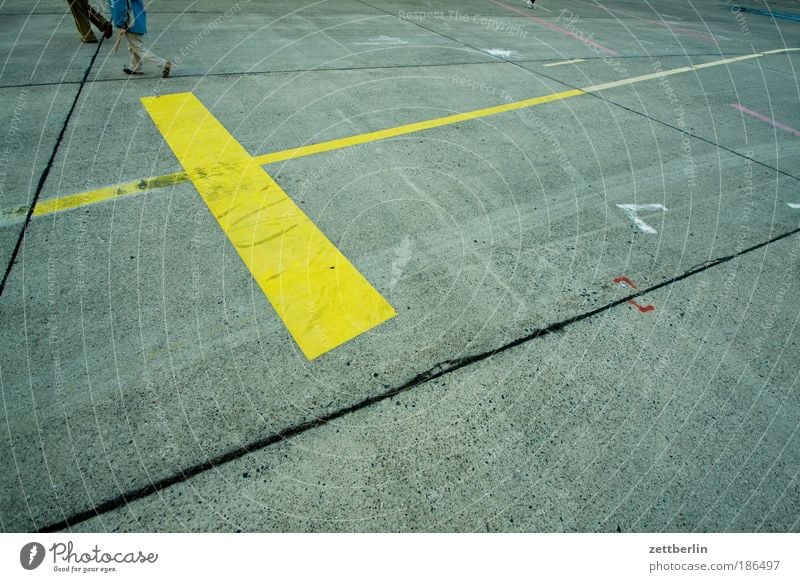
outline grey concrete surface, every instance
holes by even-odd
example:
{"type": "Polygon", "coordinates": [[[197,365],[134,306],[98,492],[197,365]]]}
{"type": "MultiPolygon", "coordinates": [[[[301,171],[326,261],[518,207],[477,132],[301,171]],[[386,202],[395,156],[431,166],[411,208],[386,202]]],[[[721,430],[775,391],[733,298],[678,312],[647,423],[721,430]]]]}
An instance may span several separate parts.
{"type": "Polygon", "coordinates": [[[795,278],[800,239],[786,240],[648,295],[657,308],[651,317],[625,306],[511,350],[325,426],[213,470],[183,484],[82,524],[75,531],[260,531],[402,531],[423,529],[441,531],[788,531],[797,528],[798,505],[797,462],[800,417],[796,405],[798,371],[794,357],[800,298],[795,278]]]}
{"type": "Polygon", "coordinates": [[[726,10],[724,3],[672,3],[663,18],[641,2],[562,2],[528,11],[522,2],[479,0],[449,3],[330,0],[292,5],[276,1],[242,2],[226,13],[215,2],[179,3],[160,0],[150,5],[148,47],[176,61],[174,78],[129,78],[120,71],[127,58],[104,45],[80,45],[62,2],[0,5],[0,43],[10,51],[0,74],[0,131],[19,125],[4,168],[0,244],[7,265],[23,227],[24,238],[0,298],[0,377],[5,425],[0,434],[0,528],[29,532],[70,521],[80,531],[617,531],[798,531],[797,381],[798,250],[800,137],[733,108],[735,102],[794,130],[800,128],[798,53],[773,55],[627,86],[264,167],[399,313],[397,317],[310,363],[304,358],[190,182],[24,221],[25,205],[182,169],[139,102],[139,97],[191,90],[253,156],[509,102],[759,51],[800,47],[800,24],[726,10]],[[633,291],[611,282],[622,275],[644,289],[669,283],[636,300],[656,307],[644,314],[626,303],[462,368],[460,359],[497,350],[548,326],[619,301],[633,291]],[[662,204],[667,210],[640,214],[656,233],[637,230],[619,204],[662,204]],[[269,436],[342,412],[343,416],[269,445],[269,436]],[[433,369],[445,372],[388,400],[379,397],[433,369]],[[726,263],[712,263],[783,235],[787,236],[726,263]],[[27,104],[17,124],[13,107],[23,93],[27,104]],[[137,491],[136,500],[118,508],[113,500],[137,491]],[[145,488],[172,478],[175,483],[156,492],[145,488]],[[587,38],[615,52],[600,54],[587,38]]]}
{"type": "Polygon", "coordinates": [[[8,215],[0,218],[0,256],[3,260],[2,264],[7,265],[22,228],[21,218],[25,216],[27,208],[35,196],[40,178],[48,163],[65,120],[71,103],[77,93],[77,86],[68,84],[54,86],[6,87],[0,88],[0,93],[4,106],[0,111],[0,125],[3,129],[0,139],[0,153],[2,164],[0,179],[0,198],[8,215]]]}

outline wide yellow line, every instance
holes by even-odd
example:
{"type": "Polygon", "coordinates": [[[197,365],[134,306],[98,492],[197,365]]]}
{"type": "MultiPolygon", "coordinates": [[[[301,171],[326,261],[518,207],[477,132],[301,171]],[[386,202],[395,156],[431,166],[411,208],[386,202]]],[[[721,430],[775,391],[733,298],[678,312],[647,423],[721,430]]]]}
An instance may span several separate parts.
{"type": "Polygon", "coordinates": [[[143,104],[210,210],[306,357],[313,359],[395,316],[396,312],[278,185],[192,93],[179,93],[142,99],[143,104]]]}
{"type": "MultiPolygon", "coordinates": [[[[677,68],[563,92],[473,111],[363,134],[256,156],[255,160],[262,165],[288,160],[421,131],[460,122],[519,109],[587,93],[592,93],[669,76],[766,56],[800,50],[800,48],[783,48],[677,68]]],[[[123,183],[115,186],[44,201],[38,203],[33,214],[38,216],[104,201],[115,197],[133,194],[150,189],[177,184],[189,179],[185,171],[172,174],[123,183]]],[[[25,207],[0,211],[0,224],[5,220],[24,220],[25,207]]]]}

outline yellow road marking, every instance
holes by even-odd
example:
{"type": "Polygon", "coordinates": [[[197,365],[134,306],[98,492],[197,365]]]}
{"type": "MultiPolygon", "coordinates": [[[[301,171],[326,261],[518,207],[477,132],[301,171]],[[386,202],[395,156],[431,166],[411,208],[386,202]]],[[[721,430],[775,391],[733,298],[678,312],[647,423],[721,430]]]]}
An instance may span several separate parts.
{"type": "Polygon", "coordinates": [[[507,112],[540,104],[564,99],[583,94],[583,90],[575,89],[472,111],[409,124],[367,133],[272,153],[253,157],[257,162],[263,165],[330,151],[408,134],[507,112]]]}
{"type": "Polygon", "coordinates": [[[191,92],[160,96],[142,98],[143,104],[219,224],[307,358],[313,359],[395,316],[395,310],[327,238],[191,92]]]}
{"type": "MultiPolygon", "coordinates": [[[[528,107],[585,93],[591,93],[700,69],[776,54],[800,51],[800,48],[784,48],[719,60],[702,64],[677,68],[655,73],[587,87],[580,90],[567,91],[551,95],[484,109],[469,113],[458,114],[369,133],[257,156],[253,159],[262,165],[330,151],[341,148],[384,139],[480,117],[502,113],[523,107],[528,107]]],[[[183,182],[189,179],[185,171],[172,174],[128,182],[115,186],[54,199],[38,202],[33,214],[39,216],[104,201],[114,197],[128,195],[161,186],[158,181],[164,180],[168,182],[165,186],[183,182]],[[147,186],[153,182],[156,186],[147,186]]],[[[0,211],[0,226],[5,223],[24,220],[26,207],[0,211]]]]}
{"type": "Polygon", "coordinates": [[[171,174],[139,180],[91,191],[42,201],[37,204],[32,215],[38,216],[71,209],[82,206],[93,204],[117,197],[140,193],[148,190],[170,186],[189,180],[189,175],[183,171],[171,174]]]}

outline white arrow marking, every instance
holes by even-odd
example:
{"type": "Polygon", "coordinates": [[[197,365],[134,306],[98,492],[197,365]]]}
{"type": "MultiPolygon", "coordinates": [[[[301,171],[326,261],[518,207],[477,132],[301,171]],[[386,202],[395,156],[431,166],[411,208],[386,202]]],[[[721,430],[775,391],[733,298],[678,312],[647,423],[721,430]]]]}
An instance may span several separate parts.
{"type": "Polygon", "coordinates": [[[637,228],[643,232],[649,234],[656,234],[657,231],[638,217],[637,213],[641,211],[646,211],[661,210],[665,211],[669,210],[660,204],[641,204],[637,205],[633,204],[618,204],[617,206],[625,212],[637,228]]]}
{"type": "Polygon", "coordinates": [[[790,208],[799,209],[800,209],[800,203],[787,203],[787,204],[790,208]]]}

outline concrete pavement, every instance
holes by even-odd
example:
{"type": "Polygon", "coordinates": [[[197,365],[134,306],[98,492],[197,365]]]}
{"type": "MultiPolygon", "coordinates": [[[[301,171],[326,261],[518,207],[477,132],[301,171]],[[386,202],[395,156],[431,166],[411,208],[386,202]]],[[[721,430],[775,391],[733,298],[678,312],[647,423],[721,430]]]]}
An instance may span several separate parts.
{"type": "MultiPolygon", "coordinates": [[[[794,21],[734,11],[723,3],[672,3],[664,16],[637,2],[565,2],[529,10],[522,3],[482,0],[448,3],[331,0],[293,5],[264,1],[233,4],[152,2],[146,43],[175,62],[174,77],[127,78],[124,51],[112,54],[109,43],[81,46],[63,1],[0,5],[0,42],[9,54],[0,73],[0,138],[13,149],[3,159],[0,247],[8,267],[1,298],[0,374],[5,424],[0,434],[0,526],[8,532],[74,528],[83,531],[796,531],[800,528],[797,382],[800,167],[799,27],[794,21]],[[305,357],[229,235],[234,225],[211,213],[194,182],[229,170],[185,167],[168,145],[170,126],[156,127],[140,98],[190,92],[252,157],[331,141],[324,152],[262,164],[265,171],[398,314],[312,360],[305,357]],[[550,95],[554,100],[351,145],[356,136],[550,95]],[[80,192],[87,200],[61,212],[28,213],[80,192]],[[100,201],[97,190],[119,185],[122,195],[100,201]]],[[[243,201],[235,172],[221,196],[243,201]]],[[[321,304],[349,301],[326,287],[321,304]]],[[[262,232],[287,239],[279,224],[262,232]]],[[[773,2],[775,12],[792,10],[790,2],[773,2]]]]}

